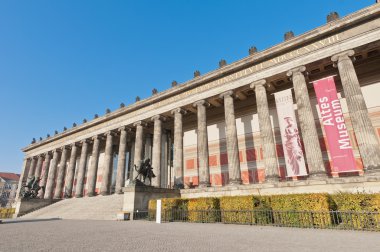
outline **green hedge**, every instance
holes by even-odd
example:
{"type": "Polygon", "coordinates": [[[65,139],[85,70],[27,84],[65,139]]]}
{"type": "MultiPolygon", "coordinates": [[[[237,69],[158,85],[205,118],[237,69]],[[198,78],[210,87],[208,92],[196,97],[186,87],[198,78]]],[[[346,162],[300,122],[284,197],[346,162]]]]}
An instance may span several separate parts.
{"type": "Polygon", "coordinates": [[[265,224],[272,223],[273,219],[271,215],[267,211],[271,210],[266,197],[260,197],[250,195],[252,196],[243,196],[221,197],[220,200],[220,210],[222,210],[222,214],[221,218],[222,222],[227,223],[252,224],[259,224],[263,225],[265,224]]]}
{"type": "Polygon", "coordinates": [[[191,222],[216,222],[220,221],[220,203],[218,198],[198,198],[194,199],[188,199],[188,220],[191,222]]]}
{"type": "MultiPolygon", "coordinates": [[[[338,228],[363,229],[375,229],[380,230],[380,218],[378,212],[380,212],[380,194],[348,193],[327,194],[323,193],[314,193],[312,194],[297,194],[262,196],[239,196],[212,198],[180,199],[182,198],[162,199],[162,210],[171,213],[166,214],[164,220],[169,221],[179,219],[183,221],[198,222],[216,222],[266,225],[270,224],[282,226],[307,227],[313,227],[326,228],[338,223],[338,228]],[[177,209],[185,210],[180,217],[175,215],[177,209]],[[363,212],[374,212],[374,214],[363,212]],[[186,212],[186,216],[182,215],[186,212]]],[[[149,210],[156,209],[156,200],[149,201],[149,210]]]]}
{"type": "Polygon", "coordinates": [[[328,194],[290,194],[288,195],[274,195],[270,197],[270,205],[273,211],[274,222],[278,224],[286,226],[307,227],[313,226],[320,227],[325,227],[331,225],[331,217],[329,213],[332,203],[328,194]]]}
{"type": "Polygon", "coordinates": [[[13,214],[15,213],[15,208],[0,208],[0,219],[12,218],[13,214]]]}
{"type": "Polygon", "coordinates": [[[372,194],[358,193],[354,194],[350,193],[337,193],[339,194],[330,195],[335,204],[335,208],[341,213],[336,217],[340,219],[343,228],[348,228],[353,227],[356,229],[380,229],[380,219],[378,214],[375,215],[371,214],[365,214],[364,212],[380,212],[380,194],[372,194]]]}

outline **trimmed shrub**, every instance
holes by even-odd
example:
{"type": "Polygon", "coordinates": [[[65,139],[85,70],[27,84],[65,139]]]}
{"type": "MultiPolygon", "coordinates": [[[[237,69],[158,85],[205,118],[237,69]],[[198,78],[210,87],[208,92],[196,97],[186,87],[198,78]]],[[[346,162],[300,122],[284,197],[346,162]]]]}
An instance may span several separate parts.
{"type": "Polygon", "coordinates": [[[222,222],[227,223],[252,224],[254,222],[253,218],[254,200],[254,196],[235,196],[233,197],[221,197],[220,202],[221,218],[222,222]]]}
{"type": "Polygon", "coordinates": [[[271,208],[267,202],[267,198],[250,195],[251,196],[243,196],[221,197],[220,200],[221,218],[222,222],[227,223],[250,224],[260,224],[264,225],[272,222],[272,217],[270,212],[271,208]]]}
{"type": "Polygon", "coordinates": [[[291,194],[289,195],[274,195],[270,197],[270,204],[273,210],[273,214],[274,222],[282,226],[303,227],[309,227],[313,226],[318,227],[326,227],[332,225],[331,217],[329,212],[332,204],[331,200],[327,194],[291,194]]]}
{"type": "Polygon", "coordinates": [[[220,207],[219,198],[198,198],[194,199],[188,199],[188,220],[191,222],[204,222],[202,223],[209,222],[220,222],[220,207]]]}
{"type": "Polygon", "coordinates": [[[338,193],[330,196],[336,205],[336,209],[340,212],[336,217],[338,223],[339,221],[342,228],[369,229],[380,229],[380,209],[380,194],[351,193],[338,193]]]}
{"type": "Polygon", "coordinates": [[[166,221],[187,220],[187,216],[183,214],[187,209],[187,201],[186,199],[176,198],[165,198],[163,199],[162,200],[162,221],[166,221]]]}
{"type": "Polygon", "coordinates": [[[12,218],[13,214],[15,213],[15,208],[0,208],[0,219],[12,218]]]}

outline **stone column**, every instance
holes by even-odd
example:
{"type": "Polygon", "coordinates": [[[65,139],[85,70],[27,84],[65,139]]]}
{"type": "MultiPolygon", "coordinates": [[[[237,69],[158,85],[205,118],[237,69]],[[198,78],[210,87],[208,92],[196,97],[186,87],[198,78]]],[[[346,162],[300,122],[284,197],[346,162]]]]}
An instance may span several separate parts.
{"type": "Polygon", "coordinates": [[[323,161],[321,149],[315,123],[314,117],[312,112],[312,108],[310,102],[309,95],[305,79],[303,72],[307,69],[303,66],[296,68],[289,71],[287,75],[292,77],[297,105],[298,116],[300,124],[305,151],[308,166],[309,170],[309,176],[312,178],[326,178],[326,173],[323,161]]]}
{"type": "Polygon", "coordinates": [[[97,178],[97,173],[99,157],[99,147],[100,141],[99,136],[95,136],[93,137],[93,141],[92,156],[91,161],[87,174],[87,196],[91,197],[95,195],[96,182],[97,178]]]}
{"type": "Polygon", "coordinates": [[[62,146],[62,151],[61,158],[58,170],[57,176],[57,180],[54,194],[54,198],[57,199],[62,198],[62,193],[64,181],[66,167],[67,155],[67,148],[65,145],[63,148],[62,146]]]}
{"type": "MultiPolygon", "coordinates": [[[[141,121],[134,123],[134,125],[136,128],[135,144],[134,157],[134,161],[133,165],[136,165],[138,168],[141,164],[142,159],[143,137],[143,125],[146,125],[141,121]]],[[[137,175],[137,173],[135,170],[134,166],[131,167],[132,173],[131,171],[132,176],[129,181],[133,181],[137,175]]]]}
{"type": "Polygon", "coordinates": [[[161,158],[162,128],[162,118],[159,114],[151,118],[151,120],[154,121],[154,128],[153,141],[152,162],[153,171],[156,177],[152,179],[152,186],[157,187],[161,187],[161,158]]]}
{"type": "Polygon", "coordinates": [[[378,171],[380,168],[380,153],[379,142],[368,114],[368,111],[354,67],[351,58],[354,54],[354,50],[350,50],[334,55],[331,59],[332,61],[337,62],[337,65],[345,95],[349,112],[356,138],[363,163],[366,172],[371,173],[378,171]]]}
{"type": "Polygon", "coordinates": [[[267,97],[265,85],[267,80],[260,80],[251,84],[251,88],[255,90],[257,110],[261,141],[264,156],[265,174],[265,180],[268,182],[274,182],[279,180],[278,166],[277,161],[275,142],[273,134],[271,121],[270,118],[267,97]]]}
{"type": "Polygon", "coordinates": [[[226,134],[227,150],[228,160],[229,180],[229,184],[233,185],[242,183],[241,177],[241,173],[239,155],[239,151],[237,133],[235,115],[234,108],[233,91],[228,91],[221,94],[220,97],[224,99],[225,120],[226,126],[226,134]]]}
{"type": "Polygon", "coordinates": [[[29,182],[33,177],[35,172],[36,166],[36,161],[37,163],[36,157],[32,157],[31,160],[30,167],[29,169],[27,181],[29,182]]]}
{"type": "MultiPolygon", "coordinates": [[[[40,182],[40,186],[42,187],[46,187],[46,185],[48,177],[49,169],[51,158],[51,157],[48,151],[45,155],[45,158],[43,172],[41,176],[42,178],[40,182]]],[[[39,194],[41,197],[42,198],[45,196],[41,193],[42,194],[39,194]]],[[[42,190],[40,191],[42,192],[42,190]]]]}
{"type": "Polygon", "coordinates": [[[125,182],[126,162],[127,142],[127,130],[129,130],[125,127],[121,127],[120,129],[119,127],[120,136],[119,149],[118,156],[117,173],[116,178],[115,193],[119,194],[123,194],[122,189],[124,186],[125,182]]]}
{"type": "Polygon", "coordinates": [[[43,155],[39,154],[41,155],[38,155],[38,158],[36,167],[34,176],[37,178],[40,178],[42,169],[43,159],[43,155]]]}
{"type": "Polygon", "coordinates": [[[106,140],[105,155],[103,169],[102,176],[102,180],[100,192],[101,195],[106,195],[110,194],[112,174],[113,154],[112,149],[113,151],[113,133],[110,131],[105,134],[106,136],[106,140]]]}
{"type": "Polygon", "coordinates": [[[174,114],[174,145],[173,154],[174,182],[174,187],[177,188],[184,188],[184,180],[183,157],[183,115],[186,113],[184,109],[178,108],[173,110],[172,109],[171,113],[174,114]]]}
{"type": "Polygon", "coordinates": [[[75,143],[71,145],[71,151],[69,163],[67,171],[65,186],[65,194],[70,197],[72,196],[73,183],[75,172],[76,165],[77,151],[77,144],[75,143]]]}
{"type": "Polygon", "coordinates": [[[197,131],[197,148],[199,164],[198,168],[199,180],[199,187],[206,187],[210,186],[210,179],[209,162],[208,141],[207,126],[206,111],[206,107],[209,104],[204,100],[200,100],[192,105],[197,108],[197,122],[198,126],[197,131]]]}
{"type": "Polygon", "coordinates": [[[149,159],[147,158],[152,159],[152,135],[148,133],[148,134],[145,135],[144,153],[144,160],[149,159]]]}
{"type": "Polygon", "coordinates": [[[87,140],[83,140],[82,142],[81,140],[82,147],[80,159],[78,167],[78,171],[77,176],[75,191],[75,197],[78,198],[82,197],[83,196],[84,180],[85,173],[87,161],[88,149],[88,142],[87,140]]]}
{"type": "Polygon", "coordinates": [[[56,173],[59,155],[59,151],[57,150],[53,150],[53,158],[50,164],[49,169],[47,183],[46,185],[44,199],[52,199],[56,173]]]}

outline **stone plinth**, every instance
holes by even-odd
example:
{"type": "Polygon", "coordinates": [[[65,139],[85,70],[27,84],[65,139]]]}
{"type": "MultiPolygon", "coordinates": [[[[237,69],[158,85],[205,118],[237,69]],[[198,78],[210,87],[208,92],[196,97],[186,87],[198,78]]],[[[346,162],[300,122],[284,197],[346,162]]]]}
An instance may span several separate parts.
{"type": "Polygon", "coordinates": [[[308,193],[327,193],[332,194],[340,192],[349,192],[354,193],[358,192],[375,193],[380,193],[380,176],[356,176],[358,177],[334,178],[329,178],[318,180],[309,180],[289,181],[273,183],[254,184],[246,185],[238,185],[206,188],[184,189],[181,190],[181,198],[188,198],[213,197],[232,196],[255,195],[272,195],[285,194],[308,193]]]}
{"type": "Polygon", "coordinates": [[[149,200],[153,199],[168,198],[180,197],[180,191],[177,189],[157,188],[148,186],[131,185],[123,188],[124,195],[123,210],[125,212],[130,212],[131,214],[130,219],[133,220],[133,213],[138,210],[141,211],[147,211],[148,209],[149,200]]]}
{"type": "Polygon", "coordinates": [[[57,202],[61,200],[59,199],[19,199],[19,200],[15,202],[13,207],[15,207],[16,208],[15,213],[13,217],[19,217],[26,214],[36,210],[47,206],[57,202]]]}

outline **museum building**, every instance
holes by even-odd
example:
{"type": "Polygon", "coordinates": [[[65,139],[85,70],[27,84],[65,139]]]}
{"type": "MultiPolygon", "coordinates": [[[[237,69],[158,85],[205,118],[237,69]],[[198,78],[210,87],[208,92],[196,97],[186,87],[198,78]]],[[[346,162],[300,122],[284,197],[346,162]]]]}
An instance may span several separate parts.
{"type": "Polygon", "coordinates": [[[31,144],[22,149],[25,154],[19,185],[34,176],[41,178],[40,185],[45,186],[44,199],[76,198],[123,193],[138,175],[134,166],[140,167],[142,160],[150,159],[155,176],[152,180],[152,186],[158,188],[177,188],[182,197],[197,197],[260,193],[265,194],[311,192],[355,191],[361,189],[380,193],[380,4],[377,3],[342,18],[335,12],[328,14],[326,24],[296,37],[292,32],[287,32],[282,43],[261,51],[251,47],[247,57],[229,64],[225,60],[221,60],[217,69],[205,74],[195,71],[193,79],[183,83],[172,82],[172,87],[162,92],[152,91],[152,96],[145,99],[136,98],[136,102],[113,111],[107,110],[105,114],[72,126],[43,139],[33,139],[31,144]]]}

